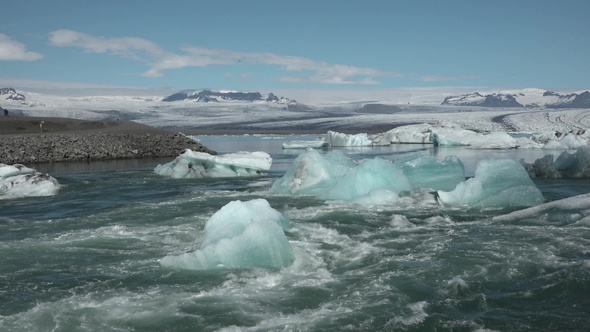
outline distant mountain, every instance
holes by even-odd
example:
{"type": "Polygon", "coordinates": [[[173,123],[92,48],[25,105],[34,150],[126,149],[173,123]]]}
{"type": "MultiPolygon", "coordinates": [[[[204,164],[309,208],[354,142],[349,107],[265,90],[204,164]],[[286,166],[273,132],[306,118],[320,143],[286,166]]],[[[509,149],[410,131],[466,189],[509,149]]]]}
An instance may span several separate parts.
{"type": "Polygon", "coordinates": [[[23,103],[26,99],[26,97],[25,96],[21,94],[16,92],[13,88],[0,88],[0,99],[5,100],[22,101],[23,103]]]}
{"type": "Polygon", "coordinates": [[[514,95],[504,94],[493,94],[483,95],[476,91],[475,93],[458,96],[452,96],[446,97],[442,103],[442,105],[467,106],[495,107],[523,107],[523,104],[518,103],[514,95]]]}
{"type": "Polygon", "coordinates": [[[546,106],[550,108],[590,108],[590,92],[588,91],[579,94],[575,94],[561,95],[556,92],[546,91],[547,96],[557,96],[559,101],[546,106]]]}
{"type": "Polygon", "coordinates": [[[192,100],[198,102],[248,102],[263,101],[284,104],[296,104],[297,101],[282,97],[278,97],[272,93],[265,96],[258,92],[248,92],[222,91],[202,90],[198,91],[188,92],[186,91],[173,94],[162,99],[162,101],[169,102],[188,100],[192,100]]]}
{"type": "Polygon", "coordinates": [[[445,98],[441,105],[466,106],[491,107],[534,107],[557,108],[590,108],[590,92],[586,91],[580,94],[575,93],[564,95],[551,91],[547,91],[538,89],[525,89],[516,93],[495,93],[483,95],[478,92],[456,96],[450,96],[445,98]]]}

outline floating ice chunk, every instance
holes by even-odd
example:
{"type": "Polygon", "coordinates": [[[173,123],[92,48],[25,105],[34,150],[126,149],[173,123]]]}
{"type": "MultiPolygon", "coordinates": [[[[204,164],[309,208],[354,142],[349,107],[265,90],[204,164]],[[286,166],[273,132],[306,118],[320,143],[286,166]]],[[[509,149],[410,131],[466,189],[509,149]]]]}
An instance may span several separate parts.
{"type": "Polygon", "coordinates": [[[485,135],[470,130],[442,127],[433,127],[430,135],[430,139],[436,146],[469,146],[475,149],[499,149],[518,148],[518,141],[508,134],[507,133],[499,132],[492,133],[485,135]]]}
{"type": "Polygon", "coordinates": [[[373,142],[368,138],[368,134],[364,133],[356,134],[346,134],[332,131],[328,131],[327,136],[328,134],[328,141],[330,146],[337,147],[355,147],[372,146],[373,142]]]}
{"type": "Polygon", "coordinates": [[[428,155],[419,153],[403,155],[395,159],[394,164],[402,169],[404,174],[408,177],[414,188],[428,188],[436,190],[442,190],[449,191],[454,189],[456,185],[466,180],[464,166],[461,160],[454,156],[447,156],[444,160],[440,160],[428,155]]]}
{"type": "Polygon", "coordinates": [[[366,159],[357,164],[349,157],[340,151],[336,150],[323,155],[317,151],[311,149],[299,155],[284,176],[273,183],[271,190],[279,193],[299,195],[313,195],[324,199],[339,200],[353,200],[364,196],[371,197],[371,192],[381,190],[388,190],[396,193],[412,189],[412,185],[402,171],[391,162],[380,158],[366,159]]]}
{"type": "Polygon", "coordinates": [[[397,193],[404,191],[410,191],[413,187],[408,179],[403,173],[401,169],[395,166],[392,162],[377,157],[373,159],[363,159],[360,164],[347,170],[342,176],[338,178],[333,188],[325,192],[321,197],[327,199],[352,200],[362,196],[365,196],[376,190],[388,190],[397,193]]]}
{"type": "Polygon", "coordinates": [[[457,185],[455,189],[449,192],[443,191],[438,191],[438,198],[441,203],[447,205],[494,206],[531,206],[543,203],[543,197],[540,191],[533,183],[526,171],[520,163],[516,161],[507,159],[503,159],[493,160],[489,159],[483,160],[477,165],[474,177],[457,185]]]}
{"type": "Polygon", "coordinates": [[[432,128],[430,134],[429,139],[437,146],[466,146],[470,145],[473,140],[477,137],[477,133],[470,130],[450,128],[444,128],[432,128]]]}
{"type": "Polygon", "coordinates": [[[582,221],[590,216],[590,194],[584,194],[543,204],[514,212],[504,215],[494,217],[493,220],[503,222],[522,221],[527,220],[538,221],[542,219],[547,219],[547,216],[553,216],[553,220],[563,221],[569,219],[569,222],[582,221]]]}
{"type": "Polygon", "coordinates": [[[291,225],[289,219],[279,212],[271,207],[265,199],[256,199],[249,201],[233,201],[225,205],[208,220],[204,229],[204,237],[199,250],[175,256],[166,256],[160,262],[162,266],[175,268],[201,270],[220,268],[246,268],[255,267],[280,269],[293,263],[294,259],[293,249],[283,231],[291,225]]]}
{"type": "Polygon", "coordinates": [[[0,163],[0,199],[5,199],[22,197],[41,196],[48,196],[55,195],[61,186],[56,179],[47,174],[38,172],[34,169],[18,164],[12,165],[8,165],[0,163]]]}
{"type": "Polygon", "coordinates": [[[470,148],[477,149],[511,149],[519,147],[518,141],[513,137],[506,133],[502,132],[495,132],[484,135],[480,134],[479,133],[476,137],[470,144],[470,148]]]}
{"type": "Polygon", "coordinates": [[[282,144],[284,150],[285,149],[296,149],[317,148],[322,148],[329,147],[329,143],[323,139],[317,139],[319,140],[309,141],[289,141],[282,144]]]}
{"type": "Polygon", "coordinates": [[[157,174],[174,178],[193,178],[250,176],[259,175],[269,170],[272,164],[272,159],[268,153],[264,152],[239,152],[216,156],[201,152],[196,152],[188,149],[172,161],[163,165],[156,166],[154,170],[157,174]]]}
{"type": "Polygon", "coordinates": [[[556,139],[549,140],[543,147],[545,149],[575,149],[589,145],[589,140],[585,137],[573,133],[569,133],[556,139]]]}
{"type": "Polygon", "coordinates": [[[539,133],[533,135],[532,140],[542,145],[542,148],[547,149],[575,149],[586,146],[590,146],[590,131],[586,130],[575,130],[565,134],[555,131],[539,133]]]}
{"type": "Polygon", "coordinates": [[[562,152],[554,162],[554,155],[550,154],[536,160],[532,163],[528,164],[521,160],[521,162],[531,177],[536,178],[590,178],[590,147],[581,147],[574,153],[562,152]]]}
{"type": "Polygon", "coordinates": [[[301,153],[294,161],[292,166],[288,169],[284,176],[274,182],[271,189],[276,192],[281,193],[303,195],[320,195],[334,186],[336,181],[340,177],[350,168],[355,166],[354,161],[344,153],[338,150],[331,151],[324,155],[313,149],[307,149],[306,152],[301,153]]]}
{"type": "Polygon", "coordinates": [[[401,126],[388,131],[384,133],[374,135],[370,137],[374,145],[380,146],[401,143],[428,144],[432,144],[429,137],[432,125],[424,123],[425,124],[418,124],[401,126]]]}
{"type": "Polygon", "coordinates": [[[544,144],[539,143],[530,138],[526,137],[515,137],[515,140],[517,145],[519,149],[538,149],[543,148],[544,144]]]}

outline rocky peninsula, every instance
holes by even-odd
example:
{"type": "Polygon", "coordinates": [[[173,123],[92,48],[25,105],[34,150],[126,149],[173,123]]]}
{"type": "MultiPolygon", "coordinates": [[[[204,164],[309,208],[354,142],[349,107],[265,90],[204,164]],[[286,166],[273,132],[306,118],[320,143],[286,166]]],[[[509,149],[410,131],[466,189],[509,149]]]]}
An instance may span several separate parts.
{"type": "Polygon", "coordinates": [[[73,161],[88,161],[168,157],[176,157],[187,149],[214,154],[216,153],[181,133],[167,131],[130,121],[91,121],[61,118],[17,117],[1,117],[0,122],[0,163],[11,164],[47,163],[73,161]]]}

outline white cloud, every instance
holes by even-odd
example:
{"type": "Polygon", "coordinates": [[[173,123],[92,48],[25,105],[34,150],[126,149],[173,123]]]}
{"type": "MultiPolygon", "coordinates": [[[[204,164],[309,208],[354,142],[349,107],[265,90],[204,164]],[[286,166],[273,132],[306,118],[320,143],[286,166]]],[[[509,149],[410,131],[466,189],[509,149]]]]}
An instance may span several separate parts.
{"type": "Polygon", "coordinates": [[[258,64],[276,66],[287,72],[305,72],[307,75],[278,77],[277,81],[290,82],[321,83],[332,84],[378,84],[377,77],[395,77],[402,76],[398,73],[382,71],[370,68],[333,64],[308,58],[270,53],[243,52],[221,49],[214,49],[188,46],[181,48],[182,54],[167,52],[154,42],[139,38],[107,38],[85,34],[69,30],[58,30],[50,33],[50,43],[55,46],[64,47],[79,47],[89,52],[123,56],[149,63],[149,68],[143,75],[149,77],[156,77],[163,76],[166,70],[179,69],[189,67],[202,67],[214,65],[224,65],[229,66],[241,63],[258,64]]]}
{"type": "Polygon", "coordinates": [[[141,38],[126,37],[120,38],[106,38],[98,36],[94,36],[70,30],[57,30],[49,33],[50,36],[49,40],[51,45],[61,47],[78,47],[83,49],[87,52],[96,53],[103,53],[132,58],[138,60],[143,60],[146,55],[153,58],[157,58],[165,56],[166,52],[155,43],[141,38]]]}
{"type": "Polygon", "coordinates": [[[27,51],[25,45],[12,39],[4,34],[0,33],[0,61],[34,61],[43,58],[43,55],[38,53],[34,52],[27,51]]]}

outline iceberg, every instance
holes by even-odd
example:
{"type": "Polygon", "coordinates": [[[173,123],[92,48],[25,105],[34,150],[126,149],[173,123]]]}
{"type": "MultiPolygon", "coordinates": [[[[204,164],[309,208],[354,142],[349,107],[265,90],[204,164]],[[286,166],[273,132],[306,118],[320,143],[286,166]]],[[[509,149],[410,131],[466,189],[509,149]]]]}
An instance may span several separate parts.
{"type": "Polygon", "coordinates": [[[161,165],[157,165],[154,170],[157,174],[174,178],[197,178],[220,177],[227,177],[250,176],[260,175],[269,170],[272,164],[272,159],[268,153],[264,152],[244,152],[244,151],[217,156],[201,152],[196,152],[188,149],[171,162],[161,165]]]}
{"type": "Polygon", "coordinates": [[[554,162],[554,155],[550,154],[536,160],[532,163],[528,164],[521,160],[521,162],[529,174],[533,178],[590,178],[590,147],[581,147],[574,153],[568,153],[567,151],[563,151],[554,162]]]}
{"type": "Polygon", "coordinates": [[[485,135],[470,130],[441,127],[432,127],[430,135],[430,139],[435,146],[468,146],[474,149],[505,149],[516,148],[519,146],[517,140],[508,134],[503,132],[496,132],[485,135]]]}
{"type": "Polygon", "coordinates": [[[368,138],[368,134],[364,133],[356,134],[346,134],[332,131],[328,131],[327,133],[329,145],[333,147],[364,147],[373,145],[373,141],[368,138]]]}
{"type": "Polygon", "coordinates": [[[399,199],[399,194],[417,189],[440,190],[451,190],[465,180],[464,164],[456,156],[450,156],[442,160],[438,160],[431,156],[425,154],[417,153],[399,156],[394,162],[377,157],[372,159],[364,159],[359,162],[354,161],[342,151],[334,150],[323,155],[315,150],[309,149],[299,155],[284,175],[273,183],[271,190],[276,193],[294,195],[309,195],[328,200],[345,200],[367,205],[384,205],[396,203],[399,199]]]}
{"type": "Polygon", "coordinates": [[[535,142],[541,145],[542,149],[561,149],[559,150],[576,149],[590,145],[590,131],[581,129],[579,130],[574,130],[568,133],[562,134],[564,133],[553,131],[533,134],[531,139],[535,142]]]}
{"type": "Polygon", "coordinates": [[[48,174],[38,172],[34,169],[25,166],[20,164],[8,165],[0,163],[0,199],[4,199],[24,197],[41,196],[50,196],[56,194],[60,187],[58,181],[48,174]]]}
{"type": "Polygon", "coordinates": [[[282,144],[283,149],[296,149],[317,148],[325,148],[329,147],[329,143],[323,139],[317,139],[319,140],[307,141],[289,141],[282,144]]]}
{"type": "Polygon", "coordinates": [[[438,201],[444,205],[494,206],[533,206],[543,203],[544,199],[540,191],[533,183],[524,167],[518,161],[507,159],[487,159],[479,162],[476,168],[474,177],[458,184],[454,190],[450,191],[437,190],[438,201]]]}
{"type": "Polygon", "coordinates": [[[296,158],[291,166],[282,177],[273,183],[271,190],[278,193],[298,195],[310,195],[321,196],[330,189],[334,187],[339,177],[343,176],[346,171],[356,165],[352,159],[342,152],[338,150],[331,151],[324,155],[313,149],[308,149],[296,158]]]}
{"type": "Polygon", "coordinates": [[[426,123],[420,124],[408,125],[397,127],[384,133],[373,135],[370,138],[374,146],[383,146],[400,143],[425,144],[432,144],[429,138],[432,125],[426,123]]]}
{"type": "Polygon", "coordinates": [[[457,124],[449,122],[440,122],[432,126],[426,123],[401,126],[384,133],[371,136],[374,145],[378,146],[387,145],[395,143],[433,144],[437,146],[468,146],[474,149],[497,149],[516,148],[521,144],[518,140],[506,133],[498,132],[487,134],[483,134],[470,130],[463,129],[457,124]]]}
{"type": "Polygon", "coordinates": [[[432,156],[420,153],[414,153],[401,156],[395,159],[394,164],[402,169],[404,175],[407,176],[414,188],[419,188],[450,191],[455,188],[457,184],[465,181],[465,169],[462,161],[455,156],[449,156],[442,160],[438,160],[432,156]]]}
{"type": "Polygon", "coordinates": [[[246,202],[238,201],[232,201],[224,206],[207,221],[204,230],[204,236],[199,250],[179,255],[172,255],[162,258],[160,262],[162,266],[181,269],[204,270],[223,268],[250,268],[254,267],[276,269],[287,267],[294,262],[294,255],[293,250],[284,232],[290,225],[289,219],[279,212],[271,207],[266,199],[255,199],[246,202]]]}

